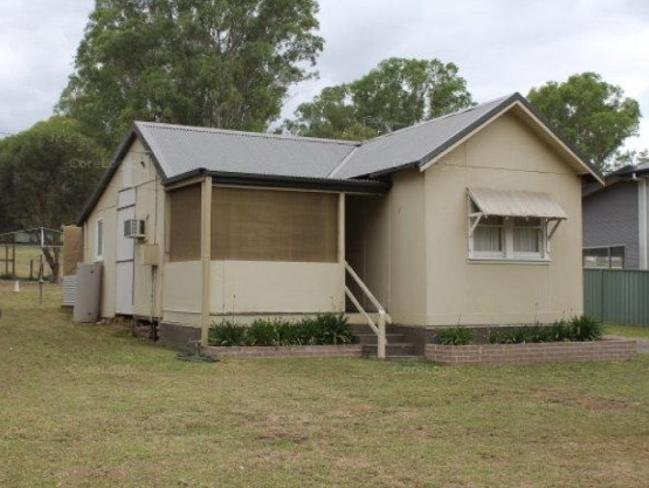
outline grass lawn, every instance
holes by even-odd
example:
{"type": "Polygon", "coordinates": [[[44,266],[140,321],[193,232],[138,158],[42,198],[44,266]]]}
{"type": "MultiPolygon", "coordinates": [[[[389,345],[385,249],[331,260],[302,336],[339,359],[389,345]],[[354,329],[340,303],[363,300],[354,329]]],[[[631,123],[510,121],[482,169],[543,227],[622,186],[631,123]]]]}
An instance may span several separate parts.
{"type": "Polygon", "coordinates": [[[68,312],[59,309],[60,291],[49,285],[46,291],[47,304],[38,306],[36,286],[25,286],[23,293],[14,296],[8,283],[0,286],[0,486],[362,486],[647,486],[649,468],[649,354],[624,363],[553,365],[521,367],[443,367],[417,362],[399,363],[354,359],[227,360],[216,364],[180,362],[173,352],[133,338],[117,325],[73,325],[68,312]]]}
{"type": "Polygon", "coordinates": [[[611,335],[649,339],[649,326],[643,326],[619,325],[605,324],[605,333],[611,335]]]}

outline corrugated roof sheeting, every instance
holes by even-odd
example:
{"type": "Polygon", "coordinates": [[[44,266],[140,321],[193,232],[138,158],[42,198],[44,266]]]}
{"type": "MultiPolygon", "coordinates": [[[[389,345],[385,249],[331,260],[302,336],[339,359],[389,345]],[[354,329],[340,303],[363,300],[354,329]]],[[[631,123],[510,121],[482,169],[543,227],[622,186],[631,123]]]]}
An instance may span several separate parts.
{"type": "Polygon", "coordinates": [[[470,197],[481,212],[489,216],[516,217],[527,217],[557,219],[567,219],[567,215],[559,204],[550,195],[546,193],[522,191],[507,191],[479,188],[472,188],[468,190],[470,197]]]}
{"type": "Polygon", "coordinates": [[[203,168],[209,171],[316,178],[324,178],[356,147],[356,143],[345,141],[332,141],[307,138],[299,138],[213,129],[209,129],[144,122],[136,122],[137,128],[146,140],[168,179],[198,168],[203,168]]]}
{"type": "Polygon", "coordinates": [[[333,175],[339,178],[350,178],[377,173],[408,164],[419,163],[428,155],[466,128],[496,108],[511,96],[510,95],[458,112],[437,118],[369,140],[363,143],[333,175]]]}

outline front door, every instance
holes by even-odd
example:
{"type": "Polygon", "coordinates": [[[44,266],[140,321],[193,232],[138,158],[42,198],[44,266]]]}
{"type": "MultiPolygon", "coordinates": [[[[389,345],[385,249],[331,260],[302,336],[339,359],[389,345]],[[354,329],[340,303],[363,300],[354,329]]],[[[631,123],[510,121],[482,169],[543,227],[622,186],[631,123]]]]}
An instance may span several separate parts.
{"type": "Polygon", "coordinates": [[[117,233],[116,288],[116,314],[133,315],[133,291],[134,269],[134,239],[125,236],[124,228],[124,224],[127,220],[135,218],[135,204],[117,209],[117,233]]]}

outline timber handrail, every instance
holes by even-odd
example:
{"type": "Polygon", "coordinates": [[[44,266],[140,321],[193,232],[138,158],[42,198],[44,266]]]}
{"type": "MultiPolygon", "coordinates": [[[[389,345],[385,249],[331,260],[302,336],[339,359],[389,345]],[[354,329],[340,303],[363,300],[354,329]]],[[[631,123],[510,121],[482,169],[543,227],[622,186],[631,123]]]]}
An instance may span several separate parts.
{"type": "Polygon", "coordinates": [[[345,286],[345,293],[356,308],[366,319],[371,329],[377,336],[377,357],[381,359],[385,359],[387,342],[386,333],[386,323],[391,323],[392,319],[380,303],[350,265],[345,260],[344,264],[346,270],[369,299],[372,304],[376,309],[378,313],[378,324],[374,322],[371,316],[367,313],[358,300],[347,286],[345,286]]]}
{"type": "Polygon", "coordinates": [[[391,317],[387,313],[381,304],[376,298],[350,265],[345,261],[345,268],[346,270],[373,304],[379,314],[385,314],[388,323],[392,323],[391,317]]]}

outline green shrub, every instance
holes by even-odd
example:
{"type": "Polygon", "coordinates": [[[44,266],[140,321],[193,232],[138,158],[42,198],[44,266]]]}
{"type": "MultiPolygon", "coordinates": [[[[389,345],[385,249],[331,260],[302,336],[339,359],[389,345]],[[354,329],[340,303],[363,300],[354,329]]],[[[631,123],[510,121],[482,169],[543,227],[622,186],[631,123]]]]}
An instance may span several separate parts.
{"type": "Polygon", "coordinates": [[[570,341],[591,341],[600,339],[602,335],[602,324],[586,316],[579,317],[575,317],[568,322],[563,320],[556,322],[549,326],[543,326],[539,325],[518,327],[514,329],[501,331],[497,330],[492,330],[489,335],[488,341],[493,344],[506,344],[529,343],[570,341]]]}
{"type": "Polygon", "coordinates": [[[582,316],[573,318],[570,323],[572,335],[572,340],[577,341],[592,341],[601,339],[603,332],[603,328],[602,323],[583,314],[582,316]]]}
{"type": "Polygon", "coordinates": [[[469,344],[473,338],[473,332],[469,329],[461,327],[451,328],[440,331],[438,337],[441,344],[446,345],[465,345],[469,344]]]}
{"type": "Polygon", "coordinates": [[[351,343],[352,339],[352,333],[346,317],[342,314],[337,315],[331,314],[325,314],[321,315],[318,315],[314,321],[317,334],[318,343],[327,344],[344,344],[351,343]]]}
{"type": "Polygon", "coordinates": [[[245,331],[245,345],[254,346],[273,346],[280,345],[280,338],[279,331],[280,323],[276,321],[271,321],[256,319],[245,331]]]}
{"type": "Polygon", "coordinates": [[[311,318],[306,318],[296,323],[276,320],[272,321],[257,319],[249,326],[226,322],[216,323],[212,325],[210,333],[210,344],[221,346],[246,345],[253,346],[308,345],[346,344],[352,341],[351,329],[344,315],[324,314],[311,318]]]}
{"type": "Polygon", "coordinates": [[[534,343],[547,342],[551,340],[551,335],[549,327],[536,325],[534,326],[529,326],[519,327],[514,329],[501,331],[494,331],[491,333],[495,335],[494,343],[514,344],[521,343],[534,343]]]}
{"type": "Polygon", "coordinates": [[[554,322],[551,326],[547,327],[549,332],[548,335],[548,341],[551,342],[567,341],[572,340],[571,325],[564,320],[559,320],[561,321],[554,322]]]}
{"type": "Polygon", "coordinates": [[[245,335],[245,329],[242,327],[230,321],[221,321],[223,322],[213,324],[209,332],[209,343],[218,346],[237,346],[243,344],[245,335]]]}

